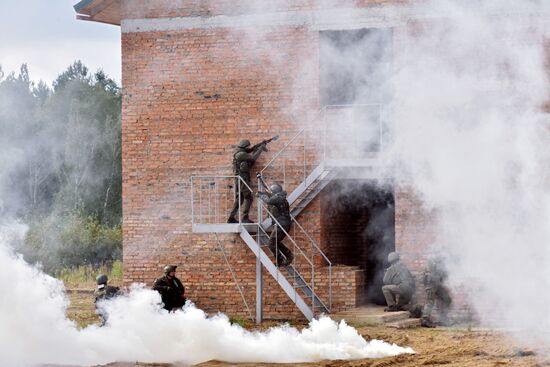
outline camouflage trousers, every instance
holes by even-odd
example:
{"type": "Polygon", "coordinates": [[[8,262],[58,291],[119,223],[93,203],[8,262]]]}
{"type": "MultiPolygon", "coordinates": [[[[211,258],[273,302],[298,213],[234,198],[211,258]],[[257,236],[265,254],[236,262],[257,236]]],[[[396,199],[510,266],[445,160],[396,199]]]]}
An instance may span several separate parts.
{"type": "Polygon", "coordinates": [[[269,241],[269,247],[273,254],[276,255],[276,259],[277,265],[283,264],[291,261],[293,257],[292,251],[285,246],[282,241],[286,236],[291,227],[291,222],[284,219],[277,218],[277,220],[281,226],[276,225],[273,229],[270,236],[269,241]],[[284,258],[280,255],[282,254],[284,258]]]}
{"type": "Polygon", "coordinates": [[[448,310],[452,300],[446,287],[440,285],[435,287],[426,287],[426,303],[424,306],[422,313],[422,319],[428,321],[432,322],[431,317],[433,309],[437,301],[440,311],[440,322],[444,324],[448,323],[448,310]]]}
{"type": "MultiPolygon", "coordinates": [[[[246,185],[243,184],[240,179],[235,179],[235,188],[236,186],[235,195],[235,201],[231,212],[229,217],[232,218],[237,219],[236,216],[238,212],[240,205],[242,212],[242,218],[240,219],[248,218],[250,209],[253,199],[253,195],[246,185]]],[[[251,187],[251,180],[244,180],[249,187],[251,187]]]]}
{"type": "Polygon", "coordinates": [[[393,306],[397,305],[399,306],[403,306],[409,303],[412,297],[412,292],[404,287],[396,285],[385,285],[382,287],[382,291],[386,300],[387,306],[393,306]]]}

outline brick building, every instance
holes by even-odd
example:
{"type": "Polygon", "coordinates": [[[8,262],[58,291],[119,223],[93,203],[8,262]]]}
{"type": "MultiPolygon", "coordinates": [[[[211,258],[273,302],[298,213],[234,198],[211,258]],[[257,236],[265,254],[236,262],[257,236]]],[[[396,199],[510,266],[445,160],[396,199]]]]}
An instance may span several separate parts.
{"type": "Polygon", "coordinates": [[[84,0],[74,6],[80,19],[117,25],[121,27],[123,104],[122,108],[124,281],[152,283],[166,264],[177,264],[179,275],[187,286],[189,298],[207,312],[221,311],[233,315],[273,318],[311,317],[313,313],[339,311],[367,303],[381,303],[380,281],[387,253],[395,249],[418,277],[433,237],[427,225],[430,215],[406,188],[394,183],[394,173],[377,159],[384,147],[386,126],[392,119],[385,107],[389,95],[384,82],[399,51],[400,34],[410,19],[417,17],[411,7],[389,0],[260,1],[261,8],[251,1],[84,0]],[[272,223],[264,208],[254,201],[252,219],[261,225],[226,224],[236,188],[231,177],[232,145],[244,138],[257,142],[278,134],[280,138],[259,159],[255,167],[267,181],[284,183],[296,221],[285,242],[295,253],[295,261],[292,267],[277,269],[265,244],[265,235],[272,223]],[[358,51],[371,62],[363,69],[348,65],[347,55],[358,51]]]}

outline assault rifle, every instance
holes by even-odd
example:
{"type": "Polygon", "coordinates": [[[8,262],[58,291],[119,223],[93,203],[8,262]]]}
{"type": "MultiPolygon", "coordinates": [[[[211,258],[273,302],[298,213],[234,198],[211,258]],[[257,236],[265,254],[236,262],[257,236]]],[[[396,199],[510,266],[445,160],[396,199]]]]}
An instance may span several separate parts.
{"type": "Polygon", "coordinates": [[[264,140],[261,142],[251,147],[246,149],[246,150],[248,153],[252,152],[261,147],[262,150],[266,152],[268,151],[267,146],[267,144],[273,141],[275,141],[279,139],[279,135],[277,135],[269,139],[264,140]]]}

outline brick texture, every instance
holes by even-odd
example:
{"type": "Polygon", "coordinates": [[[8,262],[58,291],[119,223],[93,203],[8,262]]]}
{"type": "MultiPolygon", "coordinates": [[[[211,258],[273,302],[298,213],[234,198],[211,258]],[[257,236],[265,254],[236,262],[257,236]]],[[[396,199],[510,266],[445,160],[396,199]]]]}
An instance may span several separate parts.
{"type": "MultiPolygon", "coordinates": [[[[191,176],[231,175],[231,145],[243,138],[258,141],[277,134],[282,135],[257,162],[257,168],[263,167],[303,125],[317,124],[316,113],[319,109],[319,33],[305,28],[280,26],[254,30],[246,34],[235,29],[217,28],[128,33],[122,33],[123,138],[123,250],[125,283],[141,282],[151,285],[166,263],[178,265],[178,275],[187,287],[189,298],[207,312],[223,311],[232,315],[255,316],[255,257],[236,234],[200,234],[192,232],[192,188],[205,197],[221,187],[224,196],[217,191],[212,194],[222,205],[214,218],[224,221],[232,201],[228,182],[199,185],[198,189],[191,185],[191,176]]],[[[318,196],[297,219],[316,243],[328,253],[335,265],[332,269],[332,303],[336,312],[365,302],[365,271],[359,268],[364,251],[359,249],[352,255],[345,232],[329,225],[322,226],[323,204],[318,196]]],[[[429,216],[417,214],[418,202],[405,190],[396,192],[396,246],[417,276],[423,265],[422,252],[433,238],[429,230],[429,216]]],[[[147,17],[204,16],[247,12],[246,1],[165,1],[123,0],[122,19],[147,17]]],[[[272,278],[264,271],[264,318],[301,318],[301,314],[272,278]]],[[[265,177],[295,187],[303,178],[299,156],[305,156],[312,162],[320,153],[314,149],[303,151],[306,141],[298,140],[295,149],[278,162],[287,168],[285,176],[275,169],[267,172],[265,177]]],[[[317,271],[315,280],[316,290],[326,301],[329,297],[328,268],[321,257],[312,255],[317,271]]],[[[317,1],[268,1],[267,11],[316,9],[317,1]]],[[[318,2],[327,6],[367,6],[396,2],[348,0],[318,2]]],[[[314,148],[320,135],[308,137],[314,148]]],[[[293,236],[299,239],[305,236],[294,228],[293,236]]],[[[359,231],[364,222],[358,221],[354,230],[359,231]]]]}

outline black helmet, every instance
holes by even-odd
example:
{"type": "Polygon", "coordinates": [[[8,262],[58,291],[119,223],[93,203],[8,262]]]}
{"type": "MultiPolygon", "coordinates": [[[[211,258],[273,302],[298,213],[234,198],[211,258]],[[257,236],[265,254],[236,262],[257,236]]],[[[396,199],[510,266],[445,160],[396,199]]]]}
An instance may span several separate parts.
{"type": "Polygon", "coordinates": [[[250,146],[251,144],[249,140],[245,139],[244,139],[242,140],[241,140],[237,146],[241,148],[245,148],[250,146]]]}
{"type": "Polygon", "coordinates": [[[98,285],[107,284],[108,280],[108,277],[104,274],[100,274],[102,275],[97,276],[96,280],[97,284],[98,285]]]}
{"type": "Polygon", "coordinates": [[[164,267],[164,274],[167,275],[171,272],[175,272],[177,267],[178,266],[172,265],[168,265],[164,267]]]}
{"type": "Polygon", "coordinates": [[[278,184],[274,184],[270,186],[270,189],[273,194],[276,194],[282,192],[282,186],[278,184]]]}

